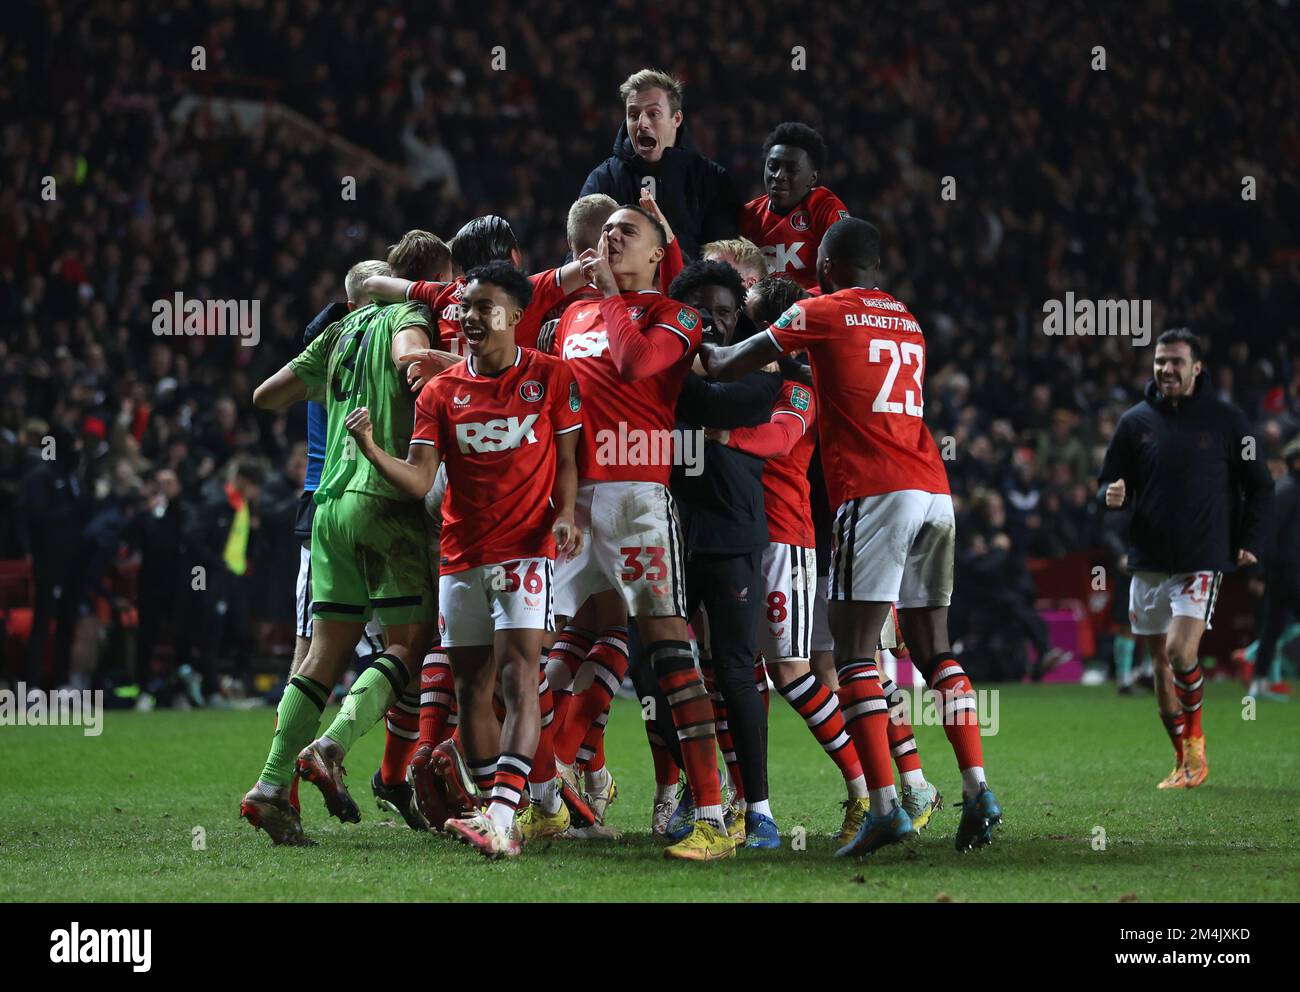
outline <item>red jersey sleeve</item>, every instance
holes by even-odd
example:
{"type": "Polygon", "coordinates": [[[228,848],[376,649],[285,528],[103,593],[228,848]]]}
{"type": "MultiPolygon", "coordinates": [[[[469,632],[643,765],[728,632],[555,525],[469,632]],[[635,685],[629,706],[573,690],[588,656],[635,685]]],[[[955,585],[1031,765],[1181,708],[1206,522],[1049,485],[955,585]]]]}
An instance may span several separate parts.
{"type": "Polygon", "coordinates": [[[667,245],[665,256],[659,266],[659,289],[666,297],[672,282],[685,266],[680,246],[680,240],[676,238],[667,245]]]}
{"type": "Polygon", "coordinates": [[[425,444],[441,448],[442,444],[438,412],[439,404],[437,394],[438,382],[436,378],[426,384],[417,398],[415,406],[415,420],[411,440],[411,444],[425,444]]]}
{"type": "Polygon", "coordinates": [[[436,299],[448,284],[421,280],[411,283],[407,288],[407,300],[423,303],[435,310],[436,299]]]}
{"type": "Polygon", "coordinates": [[[815,421],[815,403],[811,391],[799,384],[787,381],[774,405],[769,422],[758,426],[736,429],[730,432],[728,446],[761,458],[779,457],[788,454],[805,434],[812,429],[815,421]]]}
{"type": "Polygon", "coordinates": [[[656,305],[652,321],[643,333],[632,320],[622,296],[602,298],[599,305],[605,323],[611,356],[623,380],[631,382],[652,376],[669,368],[693,353],[700,344],[700,316],[694,309],[672,300],[662,300],[656,305]]]}
{"type": "Polygon", "coordinates": [[[544,315],[566,297],[560,282],[561,270],[556,267],[527,277],[532,285],[533,294],[528,308],[544,315]]]}
{"type": "Polygon", "coordinates": [[[816,233],[818,244],[829,228],[839,220],[849,216],[849,212],[841,200],[832,192],[823,187],[824,196],[819,197],[814,207],[811,226],[816,233]]]}
{"type": "Polygon", "coordinates": [[[830,336],[833,331],[830,321],[824,319],[824,304],[819,297],[796,302],[771,325],[765,332],[783,353],[797,351],[830,336]]]}
{"type": "Polygon", "coordinates": [[[577,380],[568,364],[556,361],[552,379],[552,408],[551,413],[555,435],[572,433],[582,427],[581,399],[577,380]]]}

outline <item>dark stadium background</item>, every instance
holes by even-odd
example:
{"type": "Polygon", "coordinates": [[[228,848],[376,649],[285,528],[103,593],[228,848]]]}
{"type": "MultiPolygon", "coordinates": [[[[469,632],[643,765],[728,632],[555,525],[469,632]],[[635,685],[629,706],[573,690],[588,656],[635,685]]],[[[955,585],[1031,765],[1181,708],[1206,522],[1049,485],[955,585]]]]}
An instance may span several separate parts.
{"type": "MultiPolygon", "coordinates": [[[[282,670],[291,630],[297,549],[290,530],[301,480],[303,416],[254,413],[251,388],[296,352],[304,324],[341,291],[344,271],[419,226],[449,238],[467,218],[493,211],[511,220],[532,272],[564,256],[564,215],[590,169],[608,155],[621,114],[616,86],[634,68],[660,66],[687,81],[686,120],[701,150],[728,168],[746,197],[760,193],[762,138],[780,120],[804,120],[823,132],[831,153],[821,181],[882,230],[886,251],[882,284],[917,313],[928,342],[927,417],[936,437],[956,440],[949,470],[958,502],[960,546],[954,620],[978,677],[1017,676],[1024,637],[997,619],[1034,605],[1084,611],[1074,633],[1084,652],[1106,658],[1113,586],[1092,590],[1092,565],[1118,574],[1093,496],[1100,453],[1116,420],[1149,378],[1150,354],[1121,339],[1045,337],[1042,303],[1065,295],[1154,301],[1154,329],[1186,322],[1207,339],[1213,387],[1245,410],[1270,461],[1300,426],[1300,138],[1295,3],[888,3],[825,5],[614,3],[124,2],[10,2],[0,32],[0,612],[5,625],[3,678],[20,677],[31,620],[31,542],[56,536],[74,557],[81,613],[75,667],[129,679],[141,516],[149,512],[155,468],[174,467],[193,508],[234,459],[250,459],[264,480],[241,598],[247,609],[215,648],[231,669],[282,670]],[[250,349],[227,337],[157,338],[151,331],[150,302],[181,292],[188,298],[259,299],[262,341],[250,349]],[[45,437],[83,440],[85,501],[63,518],[23,497],[45,437]],[[357,178],[355,201],[340,196],[342,176],[357,178]],[[940,199],[943,177],[956,179],[956,200],[940,199]],[[791,70],[793,47],[805,47],[806,70],[791,70]],[[505,46],[506,69],[490,68],[496,45],[505,46]],[[207,67],[192,70],[193,46],[203,46],[207,67]],[[41,198],[45,176],[55,177],[56,199],[41,198]],[[1095,45],[1105,48],[1106,69],[1092,69],[1095,45]],[[1243,199],[1243,177],[1256,179],[1255,199],[1243,199]]],[[[1252,637],[1254,605],[1239,577],[1229,582],[1205,651],[1221,658],[1252,637]]],[[[182,595],[172,617],[182,627],[206,631],[211,603],[182,595]]],[[[172,664],[165,637],[155,662],[172,664]]]]}

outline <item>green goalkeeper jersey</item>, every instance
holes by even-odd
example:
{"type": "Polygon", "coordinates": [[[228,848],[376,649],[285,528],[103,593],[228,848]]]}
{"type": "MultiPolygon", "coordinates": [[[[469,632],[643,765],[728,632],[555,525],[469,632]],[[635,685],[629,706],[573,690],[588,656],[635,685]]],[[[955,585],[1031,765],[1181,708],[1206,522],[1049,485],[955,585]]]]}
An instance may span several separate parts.
{"type": "Polygon", "coordinates": [[[313,498],[318,505],[348,492],[358,492],[395,499],[407,499],[377,472],[373,465],[359,453],[344,424],[348,414],[360,407],[368,408],[375,444],[401,460],[406,457],[414,422],[414,398],[392,362],[392,343],[397,334],[406,327],[422,327],[432,340],[433,314],[423,303],[408,302],[383,306],[370,304],[352,312],[317,336],[290,364],[291,370],[308,385],[310,399],[324,403],[327,414],[326,452],[320,484],[313,498]]]}

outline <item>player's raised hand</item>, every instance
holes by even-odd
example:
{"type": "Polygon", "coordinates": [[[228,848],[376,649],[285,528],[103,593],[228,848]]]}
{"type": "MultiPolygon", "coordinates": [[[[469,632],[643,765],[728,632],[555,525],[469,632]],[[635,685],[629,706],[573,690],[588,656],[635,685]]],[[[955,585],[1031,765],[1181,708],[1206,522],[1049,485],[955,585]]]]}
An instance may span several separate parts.
{"type": "Polygon", "coordinates": [[[641,208],[651,215],[663,226],[666,237],[666,243],[670,243],[675,239],[675,235],[666,217],[658,206],[657,202],[647,186],[641,187],[639,204],[641,208]]]}
{"type": "Polygon", "coordinates": [[[583,276],[606,296],[619,294],[618,287],[609,264],[607,235],[603,232],[596,248],[584,251],[579,259],[583,269],[583,276]]]}
{"type": "Polygon", "coordinates": [[[1107,507],[1113,509],[1118,509],[1124,504],[1126,497],[1126,485],[1124,479],[1119,479],[1107,486],[1105,497],[1105,502],[1107,507]]]}
{"type": "Polygon", "coordinates": [[[359,449],[366,450],[373,441],[373,430],[367,407],[359,407],[350,413],[345,421],[345,427],[356,443],[359,449]]]}
{"type": "Polygon", "coordinates": [[[412,392],[418,393],[428,381],[458,361],[455,355],[434,349],[422,349],[399,357],[399,363],[407,365],[406,376],[412,392]]]}
{"type": "Polygon", "coordinates": [[[552,533],[557,545],[557,556],[571,558],[581,552],[583,541],[582,532],[576,525],[571,516],[559,516],[553,525],[552,533]]]}

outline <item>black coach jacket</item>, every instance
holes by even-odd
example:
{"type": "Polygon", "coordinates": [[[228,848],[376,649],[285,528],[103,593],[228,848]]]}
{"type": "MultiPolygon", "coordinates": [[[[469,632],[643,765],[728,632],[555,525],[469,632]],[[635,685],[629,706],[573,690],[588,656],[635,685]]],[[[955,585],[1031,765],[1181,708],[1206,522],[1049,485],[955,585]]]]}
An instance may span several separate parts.
{"type": "Polygon", "coordinates": [[[637,154],[624,122],[615,138],[612,155],[589,174],[579,194],[605,193],[621,204],[638,204],[644,176],[655,176],[656,201],[674,231],[685,258],[697,258],[700,244],[737,237],[739,208],[742,204],[734,182],[726,170],[697,151],[686,125],[678,129],[675,146],[665,149],[660,162],[650,163],[637,154]]]}
{"type": "Polygon", "coordinates": [[[1198,376],[1192,395],[1175,404],[1161,396],[1153,379],[1147,385],[1144,399],[1123,414],[1108,448],[1100,475],[1102,502],[1109,483],[1122,478],[1126,483],[1126,508],[1132,504],[1128,557],[1130,570],[1172,573],[1234,570],[1237,549],[1245,548],[1262,561],[1269,533],[1273,485],[1262,451],[1257,451],[1249,422],[1240,409],[1217,398],[1205,374],[1198,376]]]}

